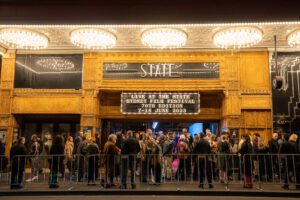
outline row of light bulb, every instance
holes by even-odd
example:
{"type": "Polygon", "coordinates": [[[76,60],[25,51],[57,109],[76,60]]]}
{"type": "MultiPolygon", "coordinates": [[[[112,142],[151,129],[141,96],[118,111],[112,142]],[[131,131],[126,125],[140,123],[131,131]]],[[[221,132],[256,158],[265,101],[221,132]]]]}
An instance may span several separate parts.
{"type": "MultiPolygon", "coordinates": [[[[260,42],[263,38],[263,34],[261,30],[255,27],[240,26],[242,27],[230,27],[214,34],[213,39],[215,45],[220,48],[231,49],[250,47],[260,42]]],[[[45,35],[27,29],[19,28],[5,28],[0,30],[0,42],[11,48],[18,49],[42,49],[47,48],[49,40],[45,35]]],[[[180,48],[186,44],[188,37],[184,30],[166,27],[160,27],[147,30],[141,35],[141,42],[147,47],[159,49],[167,49],[180,48]]],[[[73,44],[82,48],[95,50],[113,48],[116,44],[117,38],[113,33],[97,28],[81,28],[75,30],[70,33],[70,39],[73,44]]],[[[289,46],[296,47],[300,46],[300,30],[297,30],[288,35],[287,39],[289,46]]]]}

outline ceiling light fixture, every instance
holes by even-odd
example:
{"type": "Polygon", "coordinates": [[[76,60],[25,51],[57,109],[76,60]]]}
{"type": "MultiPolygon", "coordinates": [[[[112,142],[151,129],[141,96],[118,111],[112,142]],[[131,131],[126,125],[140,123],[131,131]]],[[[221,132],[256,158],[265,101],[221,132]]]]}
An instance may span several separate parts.
{"type": "Polygon", "coordinates": [[[225,29],[220,31],[216,33],[213,37],[214,44],[218,47],[228,49],[237,49],[241,48],[250,47],[258,43],[262,40],[263,35],[261,30],[257,28],[253,27],[233,27],[231,28],[225,29]]]}
{"type": "Polygon", "coordinates": [[[8,28],[4,29],[0,29],[0,42],[9,47],[9,48],[18,49],[43,49],[47,47],[48,45],[48,38],[42,34],[41,34],[37,32],[25,29],[15,28],[8,28]]]}
{"type": "Polygon", "coordinates": [[[154,28],[156,29],[152,29],[145,31],[142,35],[142,36],[141,40],[144,45],[149,47],[151,48],[164,49],[168,49],[179,48],[185,45],[187,40],[187,34],[183,31],[178,29],[168,28],[154,28]]]}
{"type": "Polygon", "coordinates": [[[294,31],[287,36],[287,43],[288,41],[289,46],[294,47],[300,47],[300,30],[295,30],[297,31],[294,31]]]}
{"type": "Polygon", "coordinates": [[[79,29],[72,31],[70,35],[71,41],[74,45],[78,46],[85,49],[90,49],[95,50],[102,49],[106,49],[114,47],[116,44],[116,36],[109,32],[100,29],[92,28],[86,28],[82,29],[79,29]]]}

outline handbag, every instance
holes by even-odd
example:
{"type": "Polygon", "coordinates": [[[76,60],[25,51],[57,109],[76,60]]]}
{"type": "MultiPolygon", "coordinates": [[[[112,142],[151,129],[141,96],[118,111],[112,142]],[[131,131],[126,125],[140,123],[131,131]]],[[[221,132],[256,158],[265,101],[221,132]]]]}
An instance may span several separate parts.
{"type": "Polygon", "coordinates": [[[179,158],[175,159],[172,163],[172,172],[175,173],[176,173],[179,167],[179,158]]]}

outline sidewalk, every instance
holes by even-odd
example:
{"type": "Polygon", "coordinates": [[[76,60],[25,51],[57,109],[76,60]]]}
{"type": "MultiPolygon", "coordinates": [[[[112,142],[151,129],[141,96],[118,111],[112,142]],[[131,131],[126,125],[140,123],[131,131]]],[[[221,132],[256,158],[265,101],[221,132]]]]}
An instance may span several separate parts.
{"type": "Polygon", "coordinates": [[[147,184],[143,185],[137,184],[137,188],[133,190],[130,188],[130,184],[128,184],[128,189],[124,190],[120,190],[118,186],[109,189],[101,187],[100,184],[89,186],[84,183],[61,183],[59,188],[55,189],[50,189],[46,183],[27,183],[23,189],[17,190],[11,190],[9,186],[1,184],[0,189],[0,196],[20,196],[25,195],[29,196],[40,195],[44,196],[47,195],[169,195],[212,196],[252,196],[275,197],[300,197],[300,190],[293,189],[295,188],[291,185],[290,190],[285,190],[281,189],[281,185],[262,185],[261,189],[254,185],[253,189],[244,189],[241,185],[237,184],[230,184],[228,189],[225,185],[219,184],[215,184],[213,189],[209,189],[206,187],[203,189],[199,189],[196,183],[181,183],[178,185],[175,183],[165,183],[161,185],[152,185],[147,184]]]}

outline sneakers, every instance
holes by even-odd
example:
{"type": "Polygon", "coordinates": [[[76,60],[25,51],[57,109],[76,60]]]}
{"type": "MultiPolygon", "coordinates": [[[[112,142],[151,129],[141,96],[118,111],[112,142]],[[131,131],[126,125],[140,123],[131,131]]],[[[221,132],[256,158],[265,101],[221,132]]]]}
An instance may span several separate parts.
{"type": "Polygon", "coordinates": [[[31,178],[26,180],[26,182],[31,182],[38,179],[38,176],[35,176],[31,178]]]}

